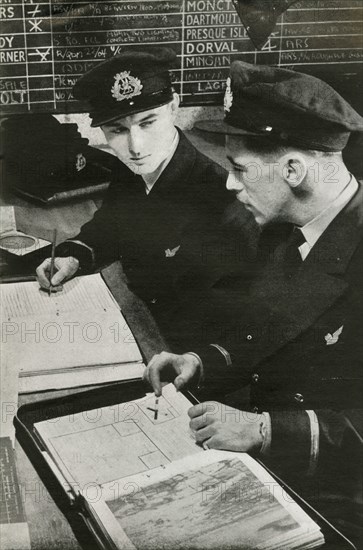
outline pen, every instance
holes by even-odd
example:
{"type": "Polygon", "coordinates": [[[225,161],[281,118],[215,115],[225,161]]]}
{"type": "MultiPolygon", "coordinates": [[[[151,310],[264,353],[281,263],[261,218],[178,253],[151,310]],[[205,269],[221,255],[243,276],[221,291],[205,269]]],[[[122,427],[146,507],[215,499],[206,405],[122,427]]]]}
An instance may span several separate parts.
{"type": "Polygon", "coordinates": [[[53,234],[52,244],[51,259],[50,271],[50,275],[49,284],[50,282],[49,291],[49,298],[51,295],[52,290],[52,286],[51,282],[53,277],[54,271],[55,252],[57,235],[57,229],[54,229],[53,234]]]}

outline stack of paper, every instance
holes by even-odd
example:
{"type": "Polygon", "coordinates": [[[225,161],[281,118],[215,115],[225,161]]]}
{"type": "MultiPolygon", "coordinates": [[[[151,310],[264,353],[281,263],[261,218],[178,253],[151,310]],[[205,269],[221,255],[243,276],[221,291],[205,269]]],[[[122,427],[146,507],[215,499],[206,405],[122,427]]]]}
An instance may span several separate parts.
{"type": "Polygon", "coordinates": [[[19,369],[19,392],[28,392],[89,385],[121,380],[140,379],[144,369],[140,352],[129,327],[116,302],[99,274],[76,278],[66,283],[61,292],[50,295],[40,289],[37,282],[27,282],[1,285],[2,360],[8,367],[19,369]]]}

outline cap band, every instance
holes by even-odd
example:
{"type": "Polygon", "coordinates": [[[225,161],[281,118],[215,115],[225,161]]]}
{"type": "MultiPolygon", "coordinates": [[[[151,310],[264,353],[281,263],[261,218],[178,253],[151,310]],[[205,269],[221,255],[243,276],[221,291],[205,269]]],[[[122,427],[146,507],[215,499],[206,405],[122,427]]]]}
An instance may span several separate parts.
{"type": "MultiPolygon", "coordinates": [[[[314,118],[289,112],[285,113],[276,107],[274,111],[253,104],[253,102],[244,102],[238,106],[234,104],[229,113],[226,113],[225,119],[225,123],[230,126],[241,129],[241,134],[252,133],[250,134],[259,135],[286,143],[297,145],[304,149],[309,149],[334,152],[342,151],[349,140],[350,132],[342,129],[337,125],[330,125],[329,129],[325,128],[321,122],[314,118]],[[304,124],[300,123],[303,116],[304,124]]],[[[228,133],[228,128],[225,133],[228,133]]]]}
{"type": "Polygon", "coordinates": [[[169,86],[160,91],[154,92],[147,95],[142,95],[130,98],[129,100],[124,100],[113,105],[112,108],[109,107],[103,111],[98,110],[90,113],[90,117],[92,118],[92,127],[97,127],[108,123],[120,118],[128,116],[163,105],[173,100],[173,89],[169,86]]]}

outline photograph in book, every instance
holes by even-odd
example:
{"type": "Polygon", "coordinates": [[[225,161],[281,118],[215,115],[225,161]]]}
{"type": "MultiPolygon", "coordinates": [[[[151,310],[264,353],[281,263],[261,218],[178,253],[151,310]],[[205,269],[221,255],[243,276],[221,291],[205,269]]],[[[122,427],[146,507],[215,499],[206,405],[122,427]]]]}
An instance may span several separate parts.
{"type": "Polygon", "coordinates": [[[209,450],[195,456],[186,458],[149,472],[129,477],[103,486],[103,497],[99,502],[91,504],[98,522],[103,524],[117,548],[122,548],[125,535],[136,548],[141,549],[170,547],[182,549],[228,548],[295,549],[318,548],[324,544],[324,538],[319,528],[270,475],[259,464],[246,454],[209,450]]]}

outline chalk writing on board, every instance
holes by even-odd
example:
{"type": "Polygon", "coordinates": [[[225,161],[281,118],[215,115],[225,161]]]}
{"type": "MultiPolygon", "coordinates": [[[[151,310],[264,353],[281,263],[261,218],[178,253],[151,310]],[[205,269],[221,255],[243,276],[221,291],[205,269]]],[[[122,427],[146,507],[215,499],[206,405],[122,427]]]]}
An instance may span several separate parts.
{"type": "Polygon", "coordinates": [[[361,0],[303,0],[293,3],[278,19],[273,31],[259,51],[255,49],[230,0],[115,0],[89,1],[39,0],[0,0],[0,109],[2,114],[33,112],[75,112],[83,109],[72,97],[72,87],[79,77],[98,63],[118,54],[128,47],[161,44],[175,49],[178,63],[173,73],[174,85],[185,105],[221,104],[228,69],[232,61],[239,59],[252,63],[277,65],[317,75],[336,85],[353,104],[357,104],[362,67],[362,55],[361,31],[363,19],[363,8],[361,0]]]}

